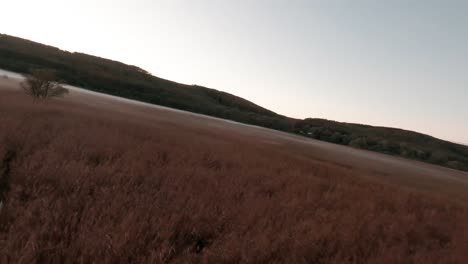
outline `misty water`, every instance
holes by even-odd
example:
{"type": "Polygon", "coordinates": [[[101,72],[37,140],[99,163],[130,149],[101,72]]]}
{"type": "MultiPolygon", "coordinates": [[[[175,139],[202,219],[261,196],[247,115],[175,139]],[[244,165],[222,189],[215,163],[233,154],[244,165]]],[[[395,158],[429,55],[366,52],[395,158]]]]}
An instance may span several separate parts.
{"type": "Polygon", "coordinates": [[[23,79],[24,78],[23,75],[16,73],[0,69],[0,77],[5,77],[5,76],[9,78],[23,79]]]}

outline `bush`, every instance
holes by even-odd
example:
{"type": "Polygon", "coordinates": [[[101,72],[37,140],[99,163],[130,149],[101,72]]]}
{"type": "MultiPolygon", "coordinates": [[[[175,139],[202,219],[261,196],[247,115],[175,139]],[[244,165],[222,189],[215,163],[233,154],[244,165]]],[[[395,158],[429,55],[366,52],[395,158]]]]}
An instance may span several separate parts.
{"type": "Polygon", "coordinates": [[[351,141],[350,140],[349,146],[351,146],[357,148],[366,148],[367,146],[367,142],[366,138],[357,138],[355,139],[351,141]]]}
{"type": "Polygon", "coordinates": [[[446,164],[449,160],[449,158],[447,154],[441,151],[435,151],[429,158],[432,163],[441,164],[446,164]]]}
{"type": "Polygon", "coordinates": [[[57,81],[56,74],[52,71],[44,69],[39,70],[34,70],[31,75],[26,76],[26,81],[21,84],[25,92],[36,100],[44,100],[49,99],[55,97],[62,97],[69,92],[68,90],[61,86],[57,81]]]}

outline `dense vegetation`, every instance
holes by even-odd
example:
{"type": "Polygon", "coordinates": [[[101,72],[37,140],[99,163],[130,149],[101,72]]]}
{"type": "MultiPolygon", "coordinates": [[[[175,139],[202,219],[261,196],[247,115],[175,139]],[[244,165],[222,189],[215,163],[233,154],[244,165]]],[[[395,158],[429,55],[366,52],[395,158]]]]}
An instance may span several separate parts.
{"type": "Polygon", "coordinates": [[[319,119],[311,119],[299,120],[285,117],[263,108],[243,99],[224,92],[195,85],[186,85],[158,78],[139,68],[114,61],[79,53],[70,53],[53,47],[6,35],[0,35],[0,68],[21,73],[29,73],[38,68],[46,68],[55,70],[60,79],[69,84],[104,93],[213,116],[298,134],[309,137],[330,142],[413,159],[440,165],[456,169],[468,171],[468,147],[441,140],[421,134],[404,130],[342,123],[319,119]]]}
{"type": "Polygon", "coordinates": [[[375,127],[366,125],[343,123],[321,119],[305,119],[295,123],[295,128],[294,132],[309,137],[333,143],[345,145],[391,155],[394,155],[417,160],[461,170],[468,171],[468,147],[463,145],[441,140],[430,136],[410,131],[400,129],[381,127],[375,127]]]}
{"type": "Polygon", "coordinates": [[[199,124],[202,119],[178,113],[158,111],[120,104],[118,111],[103,104],[89,105],[82,102],[54,100],[47,104],[31,104],[31,99],[17,91],[0,89],[0,200],[4,205],[0,212],[0,263],[299,263],[468,263],[468,207],[465,198],[455,196],[450,188],[438,188],[431,192],[389,185],[373,172],[315,159],[314,155],[305,154],[310,147],[305,143],[300,147],[277,140],[278,145],[263,141],[263,134],[245,134],[239,129],[199,124]]]}

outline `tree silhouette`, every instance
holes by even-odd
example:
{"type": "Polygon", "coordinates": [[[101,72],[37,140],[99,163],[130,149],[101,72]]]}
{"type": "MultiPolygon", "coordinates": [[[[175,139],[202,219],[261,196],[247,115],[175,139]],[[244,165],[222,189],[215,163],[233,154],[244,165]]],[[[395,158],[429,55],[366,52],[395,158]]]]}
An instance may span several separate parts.
{"type": "Polygon", "coordinates": [[[25,81],[21,85],[25,92],[29,95],[35,100],[46,100],[55,97],[62,97],[69,92],[67,89],[62,86],[57,82],[57,78],[54,72],[50,70],[45,69],[33,70],[31,74],[27,76],[25,81]]]}

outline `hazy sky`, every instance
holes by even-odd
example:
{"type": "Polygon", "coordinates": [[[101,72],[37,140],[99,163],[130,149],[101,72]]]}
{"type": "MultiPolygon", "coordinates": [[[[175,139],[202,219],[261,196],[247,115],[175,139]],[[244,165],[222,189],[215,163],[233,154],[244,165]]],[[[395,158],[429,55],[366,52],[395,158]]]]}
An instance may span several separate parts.
{"type": "Polygon", "coordinates": [[[399,127],[414,130],[457,142],[468,143],[468,1],[396,0],[344,0],[340,1],[280,0],[169,0],[165,1],[147,0],[40,0],[11,0],[1,2],[0,32],[25,38],[55,46],[71,51],[78,51],[113,59],[142,67],[157,76],[184,83],[202,85],[233,93],[279,113],[297,118],[316,117],[377,125],[399,127]]]}

